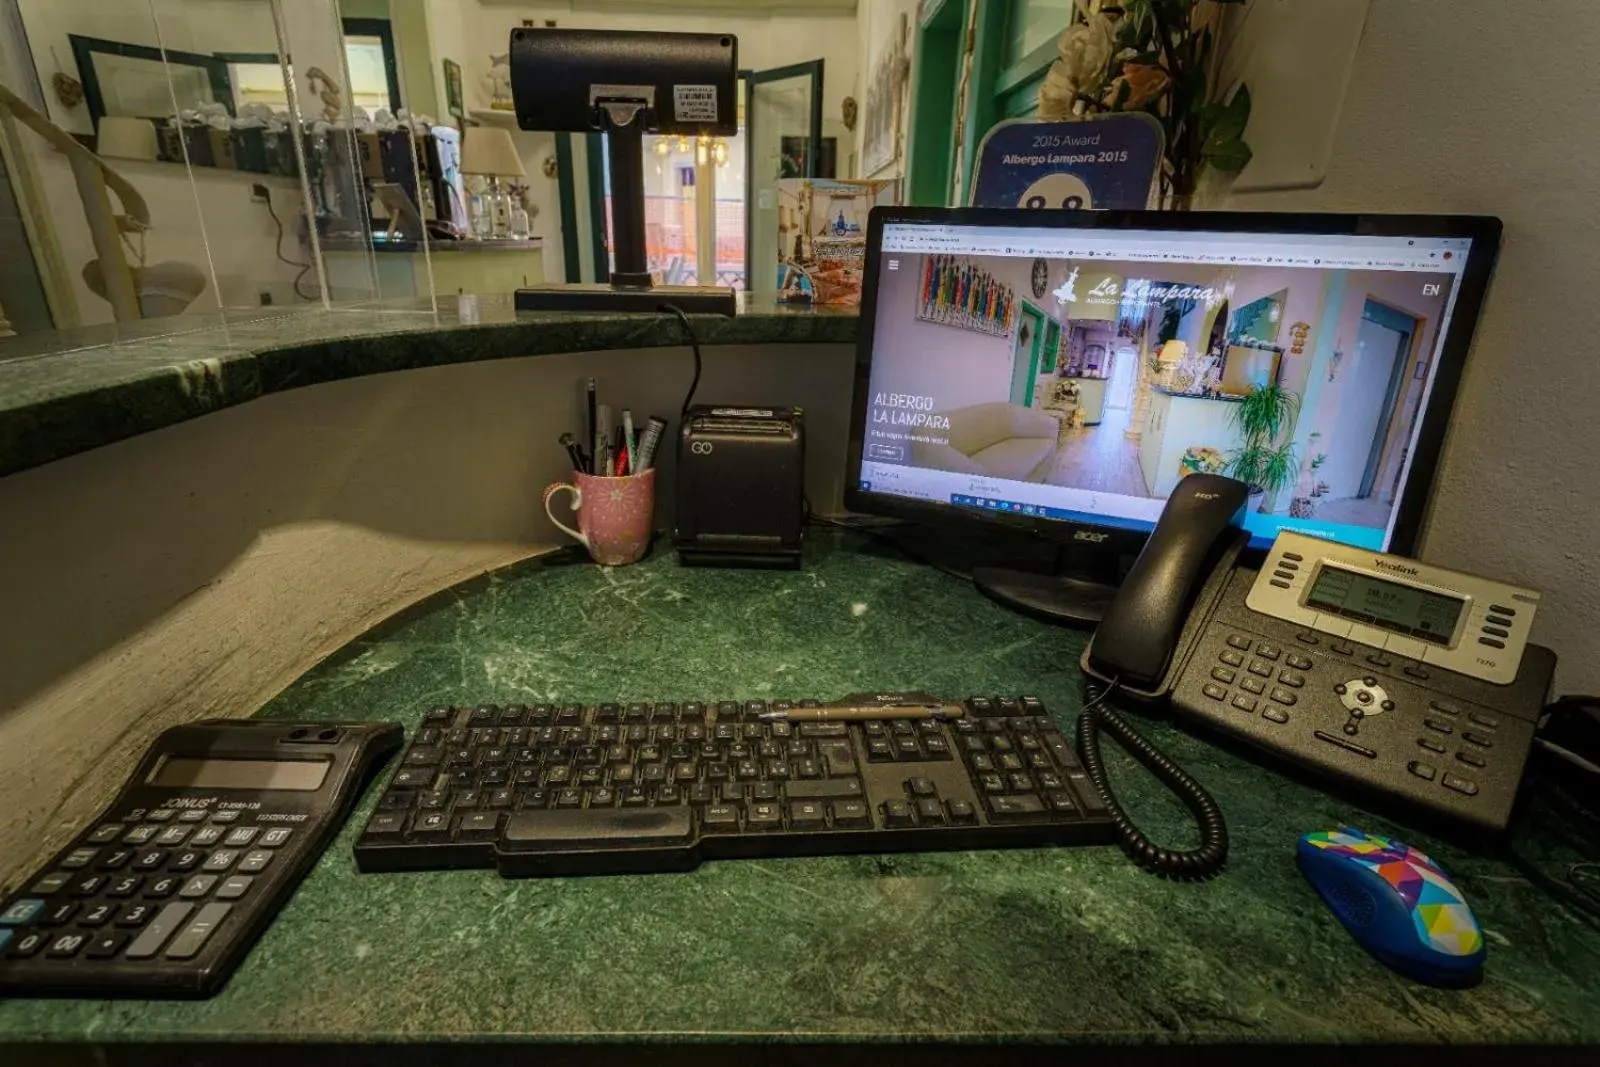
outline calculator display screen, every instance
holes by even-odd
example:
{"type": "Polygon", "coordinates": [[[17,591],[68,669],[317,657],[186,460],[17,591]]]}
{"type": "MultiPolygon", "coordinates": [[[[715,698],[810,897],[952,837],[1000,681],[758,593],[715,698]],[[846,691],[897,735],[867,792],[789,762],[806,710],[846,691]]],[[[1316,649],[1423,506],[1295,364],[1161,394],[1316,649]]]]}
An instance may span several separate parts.
{"type": "Polygon", "coordinates": [[[234,789],[314,791],[321,787],[329,766],[326,761],[281,761],[172,757],[163,761],[150,778],[149,785],[206,789],[234,789]]]}

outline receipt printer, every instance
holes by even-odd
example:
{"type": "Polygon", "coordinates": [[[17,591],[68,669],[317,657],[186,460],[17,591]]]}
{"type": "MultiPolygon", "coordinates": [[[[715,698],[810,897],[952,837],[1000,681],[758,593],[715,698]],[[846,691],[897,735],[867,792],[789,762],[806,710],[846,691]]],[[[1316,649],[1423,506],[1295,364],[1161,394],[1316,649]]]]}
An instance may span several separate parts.
{"type": "Polygon", "coordinates": [[[792,408],[696,406],[689,409],[680,431],[676,473],[675,540],[682,565],[800,568],[805,513],[804,484],[804,439],[802,411],[792,408]]]}

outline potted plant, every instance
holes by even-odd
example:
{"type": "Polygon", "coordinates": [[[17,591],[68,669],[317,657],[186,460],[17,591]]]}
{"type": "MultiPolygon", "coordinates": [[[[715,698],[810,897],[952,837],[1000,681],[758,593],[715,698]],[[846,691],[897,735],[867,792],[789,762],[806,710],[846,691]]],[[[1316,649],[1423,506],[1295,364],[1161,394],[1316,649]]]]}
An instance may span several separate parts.
{"type": "Polygon", "coordinates": [[[1286,437],[1294,425],[1299,409],[1300,395],[1275,384],[1251,388],[1235,406],[1231,420],[1242,438],[1242,446],[1230,453],[1227,474],[1249,485],[1252,505],[1262,511],[1267,510],[1273,497],[1293,484],[1298,472],[1296,448],[1291,441],[1278,442],[1281,437],[1286,437]]]}

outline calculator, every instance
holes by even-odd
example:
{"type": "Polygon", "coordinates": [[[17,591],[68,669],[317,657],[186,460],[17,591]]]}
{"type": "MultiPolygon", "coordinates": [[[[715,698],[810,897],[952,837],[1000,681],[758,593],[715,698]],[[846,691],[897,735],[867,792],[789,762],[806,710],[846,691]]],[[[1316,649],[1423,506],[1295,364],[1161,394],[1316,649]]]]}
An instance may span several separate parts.
{"type": "Polygon", "coordinates": [[[338,830],[371,773],[401,745],[402,729],[399,724],[313,724],[212,719],[167,729],[155,742],[115,801],[81,834],[0,905],[0,993],[15,995],[205,997],[217,993],[338,830]]]}

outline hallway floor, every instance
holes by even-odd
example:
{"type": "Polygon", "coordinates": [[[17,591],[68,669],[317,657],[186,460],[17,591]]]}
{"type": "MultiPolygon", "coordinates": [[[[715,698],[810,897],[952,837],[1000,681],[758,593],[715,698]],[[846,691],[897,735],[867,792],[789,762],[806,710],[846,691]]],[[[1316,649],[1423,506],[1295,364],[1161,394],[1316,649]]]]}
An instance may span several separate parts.
{"type": "Polygon", "coordinates": [[[1384,528],[1387,524],[1393,505],[1375,497],[1363,498],[1342,498],[1336,499],[1323,497],[1317,500],[1315,518],[1325,521],[1379,528],[1384,528]]]}
{"type": "Polygon", "coordinates": [[[1148,496],[1138,459],[1138,442],[1123,436],[1131,410],[1106,408],[1100,425],[1068,431],[1052,467],[1043,480],[1046,484],[1130,496],[1148,496]]]}

